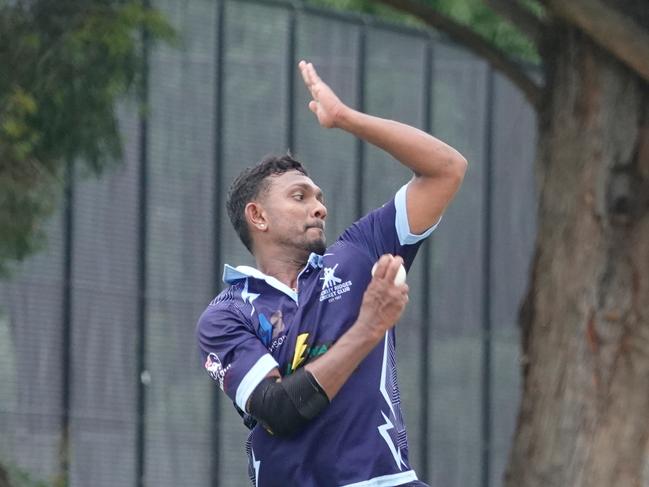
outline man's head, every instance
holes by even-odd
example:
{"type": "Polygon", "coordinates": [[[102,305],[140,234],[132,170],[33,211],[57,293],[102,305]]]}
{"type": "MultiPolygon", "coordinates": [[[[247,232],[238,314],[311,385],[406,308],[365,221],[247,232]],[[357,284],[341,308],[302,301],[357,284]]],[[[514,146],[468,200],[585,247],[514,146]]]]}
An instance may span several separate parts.
{"type": "Polygon", "coordinates": [[[229,217],[239,237],[252,254],[259,245],[280,245],[292,251],[308,256],[310,252],[323,253],[325,249],[324,220],[326,213],[321,190],[311,180],[302,164],[289,155],[265,157],[258,165],[246,169],[235,179],[230,188],[227,199],[227,209],[229,217]]]}

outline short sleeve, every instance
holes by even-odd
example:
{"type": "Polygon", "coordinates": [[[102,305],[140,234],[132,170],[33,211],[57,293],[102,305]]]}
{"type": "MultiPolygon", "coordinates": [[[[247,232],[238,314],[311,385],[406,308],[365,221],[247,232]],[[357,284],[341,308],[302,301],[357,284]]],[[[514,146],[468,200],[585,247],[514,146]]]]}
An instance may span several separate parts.
{"type": "Polygon", "coordinates": [[[409,268],[422,241],[434,231],[439,222],[419,235],[412,233],[409,226],[406,202],[407,184],[399,189],[394,198],[379,208],[372,211],[349,227],[340,237],[341,241],[351,243],[367,251],[371,259],[375,261],[382,255],[388,253],[401,256],[404,260],[405,267],[409,268]]]}
{"type": "Polygon", "coordinates": [[[245,411],[248,399],[253,391],[272,369],[278,367],[277,363],[256,335],[252,331],[247,321],[236,307],[227,307],[227,303],[220,302],[207,308],[200,318],[197,325],[197,337],[205,369],[221,388],[237,405],[241,410],[245,411]]]}

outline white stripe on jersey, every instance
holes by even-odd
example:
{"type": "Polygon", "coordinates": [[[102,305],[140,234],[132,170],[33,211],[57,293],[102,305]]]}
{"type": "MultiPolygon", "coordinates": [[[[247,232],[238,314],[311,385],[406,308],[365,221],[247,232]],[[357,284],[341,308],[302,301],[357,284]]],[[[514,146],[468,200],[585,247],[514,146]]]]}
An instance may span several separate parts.
{"type": "Polygon", "coordinates": [[[271,370],[279,366],[275,359],[269,354],[264,354],[246,374],[238,386],[235,399],[237,404],[241,410],[246,411],[246,404],[250,396],[254,390],[261,382],[271,370]]]}
{"type": "Polygon", "coordinates": [[[423,239],[428,237],[435,229],[441,221],[441,217],[435,224],[423,233],[419,235],[411,234],[407,213],[407,202],[406,195],[408,183],[399,189],[394,198],[395,210],[395,226],[399,241],[402,246],[414,244],[423,239]]]}
{"type": "Polygon", "coordinates": [[[368,480],[342,486],[340,487],[393,487],[405,484],[405,483],[418,480],[417,476],[413,469],[409,471],[377,477],[368,480]]]}

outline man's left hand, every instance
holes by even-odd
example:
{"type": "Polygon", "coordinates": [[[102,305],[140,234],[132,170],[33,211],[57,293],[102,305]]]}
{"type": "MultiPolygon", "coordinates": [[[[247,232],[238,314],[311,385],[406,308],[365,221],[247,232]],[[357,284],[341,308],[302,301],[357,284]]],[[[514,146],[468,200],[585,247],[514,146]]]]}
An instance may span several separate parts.
{"type": "Polygon", "coordinates": [[[316,115],[320,125],[326,128],[332,128],[337,126],[337,122],[343,110],[347,108],[340,100],[329,86],[321,80],[312,64],[302,60],[298,65],[305,83],[310,92],[313,100],[309,102],[309,109],[316,115]]]}

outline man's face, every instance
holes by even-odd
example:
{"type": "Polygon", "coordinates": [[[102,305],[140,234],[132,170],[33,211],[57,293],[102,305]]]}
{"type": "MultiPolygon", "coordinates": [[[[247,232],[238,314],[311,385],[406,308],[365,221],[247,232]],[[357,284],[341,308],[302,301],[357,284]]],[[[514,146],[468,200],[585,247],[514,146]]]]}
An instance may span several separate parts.
{"type": "Polygon", "coordinates": [[[324,253],[326,247],[325,228],[325,220],[327,213],[321,190],[310,178],[296,171],[290,171],[279,175],[270,177],[270,183],[267,190],[259,201],[265,210],[268,223],[268,236],[273,241],[279,244],[306,254],[307,258],[311,251],[320,254],[324,253]]]}

